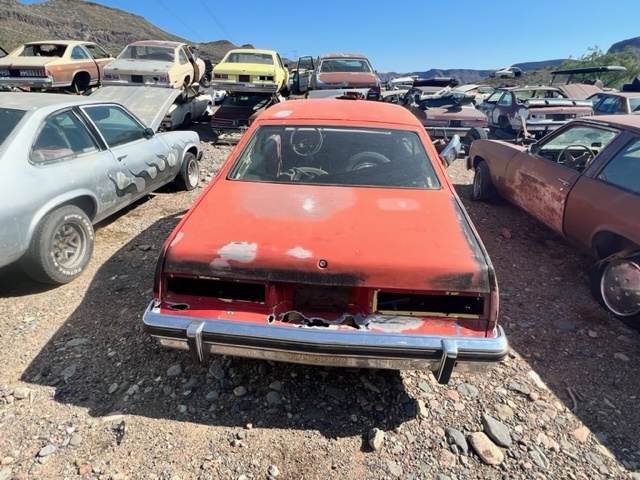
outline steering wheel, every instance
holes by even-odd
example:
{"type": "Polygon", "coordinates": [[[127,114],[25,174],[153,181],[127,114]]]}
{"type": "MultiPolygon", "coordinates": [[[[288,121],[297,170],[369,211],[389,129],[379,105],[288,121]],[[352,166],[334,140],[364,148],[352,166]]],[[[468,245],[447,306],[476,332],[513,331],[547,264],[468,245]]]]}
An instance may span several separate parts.
{"type": "Polygon", "coordinates": [[[319,168],[311,167],[293,167],[288,170],[281,173],[278,178],[287,180],[292,181],[298,181],[311,180],[319,176],[328,174],[329,173],[319,168]]]}
{"type": "Polygon", "coordinates": [[[564,164],[570,167],[575,168],[583,167],[595,157],[595,155],[591,149],[584,145],[578,144],[568,146],[561,151],[558,157],[558,163],[564,162],[564,164]],[[583,153],[576,154],[570,151],[573,150],[581,150],[583,153]]]}
{"type": "Polygon", "coordinates": [[[301,156],[310,156],[318,152],[321,148],[323,144],[323,136],[319,129],[310,127],[308,128],[297,128],[292,132],[290,142],[295,153],[301,156]]]}
{"type": "Polygon", "coordinates": [[[377,152],[373,152],[365,151],[366,152],[361,152],[354,155],[349,158],[346,163],[346,170],[348,171],[357,170],[365,168],[375,167],[385,163],[389,163],[390,161],[387,157],[377,152]]]}

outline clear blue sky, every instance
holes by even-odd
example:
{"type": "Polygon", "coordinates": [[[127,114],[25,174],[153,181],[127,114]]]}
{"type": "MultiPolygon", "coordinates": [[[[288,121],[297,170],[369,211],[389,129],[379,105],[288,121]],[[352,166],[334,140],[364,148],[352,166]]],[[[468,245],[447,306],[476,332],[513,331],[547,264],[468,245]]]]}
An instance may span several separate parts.
{"type": "MultiPolygon", "coordinates": [[[[366,54],[376,70],[403,73],[439,68],[495,69],[516,63],[582,56],[594,45],[605,51],[615,42],[640,36],[640,26],[637,13],[640,7],[638,0],[611,0],[603,3],[592,0],[549,0],[496,2],[471,0],[447,1],[437,0],[371,1],[299,1],[148,0],[91,0],[98,3],[142,16],[161,29],[196,43],[227,39],[236,45],[251,44],[255,47],[276,50],[284,57],[295,59],[299,56],[341,51],[366,54]]],[[[41,3],[43,0],[20,0],[24,3],[41,3]]]]}

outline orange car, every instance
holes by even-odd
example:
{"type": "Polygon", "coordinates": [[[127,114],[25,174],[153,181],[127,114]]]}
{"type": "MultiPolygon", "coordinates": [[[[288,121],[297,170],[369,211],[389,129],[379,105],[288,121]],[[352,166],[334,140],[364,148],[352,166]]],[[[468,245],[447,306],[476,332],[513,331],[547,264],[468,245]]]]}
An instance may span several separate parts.
{"type": "Polygon", "coordinates": [[[111,55],[93,42],[52,40],[26,43],[6,56],[0,59],[0,86],[23,88],[28,87],[33,90],[69,90],[75,92],[82,92],[93,86],[99,85],[103,67],[114,59],[111,55]]]}
{"type": "Polygon", "coordinates": [[[194,360],[203,361],[209,352],[314,365],[431,370],[438,382],[447,383],[453,370],[499,361],[508,353],[508,343],[498,323],[498,285],[489,257],[444,170],[443,159],[456,158],[460,144],[438,153],[420,122],[406,108],[382,102],[328,98],[277,103],[257,117],[214,179],[171,234],[159,258],[152,301],[143,317],[144,329],[167,347],[189,349],[194,360]]]}

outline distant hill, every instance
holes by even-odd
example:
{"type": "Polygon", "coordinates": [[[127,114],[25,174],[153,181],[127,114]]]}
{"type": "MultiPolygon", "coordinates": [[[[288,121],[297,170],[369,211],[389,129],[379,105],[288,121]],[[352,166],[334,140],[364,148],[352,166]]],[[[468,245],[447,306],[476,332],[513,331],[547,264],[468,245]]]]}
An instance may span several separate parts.
{"type": "MultiPolygon", "coordinates": [[[[0,45],[9,52],[26,42],[55,39],[77,39],[94,41],[115,56],[119,54],[127,44],[140,40],[165,40],[195,43],[168,33],[158,28],[140,16],[88,1],[76,0],[49,0],[45,2],[26,5],[14,0],[0,0],[0,45]]],[[[201,56],[215,63],[219,62],[227,51],[237,47],[227,40],[199,44],[201,56]]]]}
{"type": "Polygon", "coordinates": [[[640,37],[635,37],[630,39],[620,41],[613,44],[606,53],[614,53],[623,51],[626,47],[630,47],[631,50],[640,58],[640,37]]]}

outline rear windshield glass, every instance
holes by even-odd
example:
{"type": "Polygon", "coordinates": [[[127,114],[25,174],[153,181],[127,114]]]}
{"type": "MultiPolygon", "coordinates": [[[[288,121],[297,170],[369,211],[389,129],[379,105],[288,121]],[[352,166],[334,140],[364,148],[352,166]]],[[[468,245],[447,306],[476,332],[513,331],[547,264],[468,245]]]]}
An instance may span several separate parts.
{"type": "Polygon", "coordinates": [[[433,189],[441,187],[430,159],[419,137],[415,132],[402,130],[382,130],[378,129],[315,126],[265,126],[256,130],[231,169],[228,179],[262,182],[404,188],[433,189]]]}
{"type": "Polygon", "coordinates": [[[20,110],[4,108],[0,108],[0,147],[2,145],[26,113],[24,110],[20,110]]]}
{"type": "Polygon", "coordinates": [[[234,53],[229,53],[228,57],[223,62],[230,63],[249,63],[256,64],[273,65],[274,63],[273,56],[269,54],[258,53],[244,52],[232,52],[234,53]]]}

